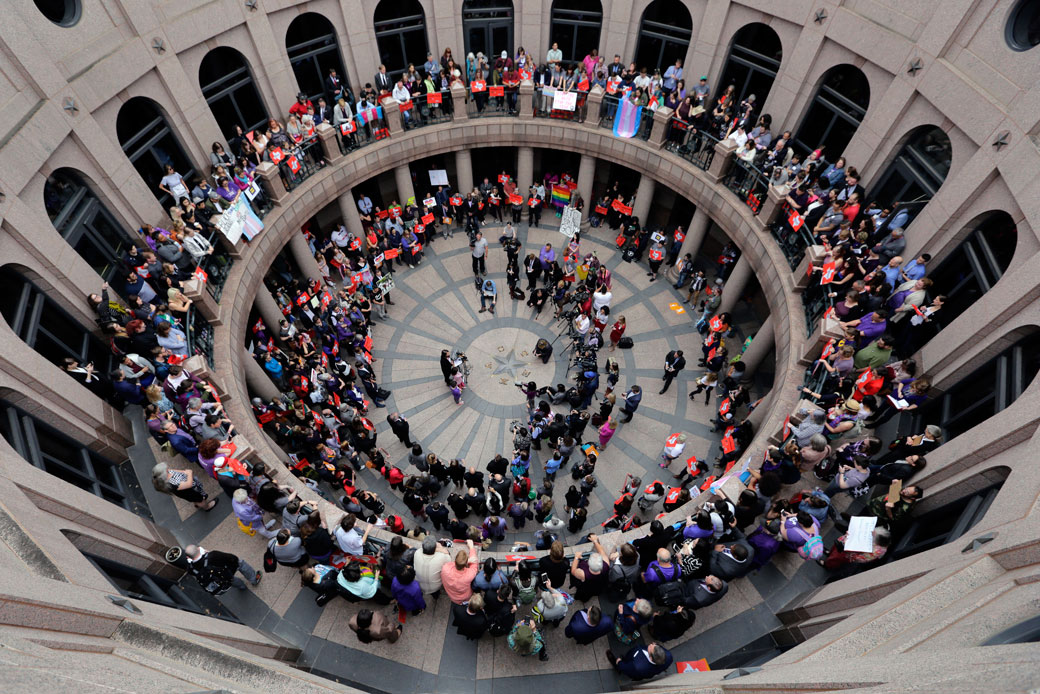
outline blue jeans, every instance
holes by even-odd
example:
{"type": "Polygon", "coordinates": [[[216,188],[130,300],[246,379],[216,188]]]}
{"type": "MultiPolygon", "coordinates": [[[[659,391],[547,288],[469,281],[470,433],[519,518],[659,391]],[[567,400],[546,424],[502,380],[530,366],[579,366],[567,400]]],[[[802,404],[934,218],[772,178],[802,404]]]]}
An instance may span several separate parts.
{"type": "MultiPolygon", "coordinates": [[[[259,581],[256,579],[257,571],[244,560],[239,559],[238,572],[240,573],[248,579],[251,585],[257,585],[259,581]]],[[[232,580],[232,585],[239,590],[246,590],[246,584],[237,576],[232,580]]]]}
{"type": "Polygon", "coordinates": [[[481,293],[481,308],[484,309],[488,308],[488,304],[490,304],[490,308],[493,310],[495,305],[496,297],[489,297],[481,293]]]}

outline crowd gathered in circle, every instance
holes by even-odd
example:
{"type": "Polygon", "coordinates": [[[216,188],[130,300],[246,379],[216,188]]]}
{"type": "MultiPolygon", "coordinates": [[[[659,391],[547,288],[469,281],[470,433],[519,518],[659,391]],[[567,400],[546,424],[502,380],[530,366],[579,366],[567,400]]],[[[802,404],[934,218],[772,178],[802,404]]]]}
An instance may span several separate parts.
{"type": "MultiPolygon", "coordinates": [[[[904,260],[906,213],[866,200],[857,169],[818,151],[800,157],[787,132],[774,136],[768,114],[755,115],[753,98],[735,105],[731,86],[713,98],[705,79],[686,91],[681,62],[653,75],[591,54],[576,66],[564,66],[555,46],[540,66],[523,53],[456,66],[449,54],[406,72],[395,85],[377,75],[379,91],[402,99],[465,78],[508,84],[528,70],[543,84],[570,90],[597,84],[658,100],[692,125],[736,144],[738,157],[768,171],[793,215],[781,220],[783,234],[806,228],[824,252],[805,293],[828,296],[844,336],[829,342],[807,376],[804,400],[783,442],[749,467],[740,496],[693,497],[741,463],[754,433],[747,416],[754,407],[729,312],[718,312],[728,276],[741,253],[731,243],[707,266],[682,250],[684,230],[644,226],[631,213],[632,191],[619,182],[595,197],[588,230],[561,244],[522,251],[520,224],[538,227],[543,211],[586,206],[566,172],[519,183],[508,170],[466,192],[441,186],[384,208],[362,194],[356,201],[363,230],[303,228],[320,276],[297,276],[287,266],[273,267],[268,286],[284,317],[277,326],[258,319],[249,329],[254,356],[281,394],[251,401],[257,422],[286,453],[286,467],[303,483],[346,513],[336,524],[276,478],[277,470],[235,458],[234,431],[214,388],[181,365],[194,351],[184,332],[191,304],[179,287],[213,248],[205,239],[219,213],[251,185],[253,173],[272,146],[302,147],[321,121],[340,125],[377,104],[379,94],[367,84],[357,102],[333,72],[328,103],[298,100],[284,128],[272,118],[269,132],[213,146],[212,175],[190,185],[170,170],[163,184],[175,203],[164,226],[143,226],[140,245],[128,249],[116,299],[106,286],[88,298],[120,362],[108,375],[69,359],[66,372],[115,403],[141,406],[155,442],[184,458],[184,464],[159,463],[152,472],[155,488],[210,511],[219,501],[203,491],[200,476],[216,478],[241,530],[265,538],[264,570],[293,566],[322,606],[337,597],[366,604],[349,622],[361,642],[399,639],[403,622],[383,605],[417,617],[442,595],[452,602],[452,623],[465,638],[505,637],[513,652],[548,659],[544,630],[564,625],[566,636],[586,645],[610,633],[629,650],[607,657],[621,673],[638,680],[669,668],[673,656],[662,644],[682,637],[694,624],[696,611],[723,599],[730,585],[786,550],[842,574],[875,566],[905,530],[923,490],[910,482],[943,439],[937,425],[883,443],[876,427],[925,403],[930,385],[911,357],[934,330],[944,296],[931,293],[927,254],[904,260]],[[513,430],[512,448],[480,464],[442,458],[415,441],[407,418],[390,410],[385,420],[409,453],[396,461],[378,441],[374,416],[392,394],[378,383],[372,328],[392,312],[395,277],[421,265],[430,249],[459,230],[467,235],[481,310],[493,321],[499,292],[486,271],[493,243],[484,233],[491,225],[504,254],[509,298],[565,322],[580,366],[575,384],[521,384],[529,416],[513,430]],[[645,263],[651,281],[667,278],[697,314],[692,326],[702,353],[690,399],[711,407],[709,418],[721,441],[713,462],[690,455],[683,431],[661,441],[660,480],[627,479],[601,530],[635,530],[609,549],[586,526],[598,465],[610,465],[610,439],[637,413],[643,392],[638,383],[616,392],[623,374],[616,358],[601,356],[627,347],[625,316],[611,313],[613,270],[580,244],[582,234],[599,234],[609,227],[623,262],[645,263]],[[867,502],[858,514],[877,517],[871,551],[847,551],[844,535],[825,548],[824,524],[846,525],[835,504],[843,495],[867,502]],[[537,527],[533,549],[549,551],[542,559],[508,562],[479,556],[531,522],[537,527]],[[409,512],[397,514],[363,482],[368,474],[382,475],[409,512]],[[395,534],[389,545],[372,541],[373,527],[395,534]],[[687,518],[666,525],[660,517],[684,507],[687,518]],[[594,548],[568,560],[565,542],[594,548]],[[803,490],[807,472],[820,482],[803,490]],[[654,641],[641,644],[643,626],[654,641]]],[[[191,572],[214,595],[260,581],[264,573],[233,554],[189,545],[185,552],[191,572]]],[[[440,356],[441,374],[456,403],[463,404],[467,369],[458,354],[447,348],[440,356]]],[[[681,349],[663,354],[662,394],[687,364],[681,349]]],[[[539,344],[536,357],[552,360],[551,346],[539,344]]]]}

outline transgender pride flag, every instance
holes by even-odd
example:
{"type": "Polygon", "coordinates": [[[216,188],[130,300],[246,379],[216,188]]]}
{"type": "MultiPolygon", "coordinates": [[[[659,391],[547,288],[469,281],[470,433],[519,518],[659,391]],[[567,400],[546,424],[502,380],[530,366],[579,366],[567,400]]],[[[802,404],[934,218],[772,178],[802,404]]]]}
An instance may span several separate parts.
{"type": "Polygon", "coordinates": [[[623,138],[629,138],[633,137],[640,127],[642,108],[631,101],[631,93],[624,96],[621,100],[614,118],[613,131],[615,136],[623,138]]]}
{"type": "Polygon", "coordinates": [[[383,116],[382,106],[377,107],[372,107],[358,111],[356,116],[361,125],[366,125],[372,121],[381,119],[383,116]]]}

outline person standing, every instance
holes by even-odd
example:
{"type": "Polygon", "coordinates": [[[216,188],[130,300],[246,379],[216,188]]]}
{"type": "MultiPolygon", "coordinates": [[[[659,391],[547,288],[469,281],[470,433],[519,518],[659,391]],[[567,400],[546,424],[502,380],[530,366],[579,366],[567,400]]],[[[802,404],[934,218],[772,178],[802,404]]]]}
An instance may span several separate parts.
{"type": "Polygon", "coordinates": [[[633,415],[637,409],[641,401],[641,389],[638,385],[634,385],[623,395],[624,403],[620,412],[626,416],[619,421],[627,423],[631,421],[633,415]]]}
{"type": "Polygon", "coordinates": [[[674,350],[669,352],[666,356],[664,373],[662,377],[664,384],[659,394],[665,393],[676,376],[686,365],[686,361],[681,350],[674,350]]]}
{"type": "Polygon", "coordinates": [[[407,420],[398,411],[388,414],[387,421],[392,431],[406,447],[411,447],[415,444],[410,440],[410,426],[407,420]]]}
{"type": "Polygon", "coordinates": [[[451,372],[454,366],[450,358],[449,350],[445,349],[441,351],[440,366],[444,379],[445,385],[450,387],[452,383],[451,376],[451,372]]]}
{"type": "Polygon", "coordinates": [[[667,670],[673,662],[673,656],[669,651],[659,644],[655,642],[644,647],[639,645],[633,646],[623,657],[618,657],[611,650],[606,651],[607,659],[617,671],[633,680],[642,680],[651,678],[667,670]]]}
{"type": "Polygon", "coordinates": [[[483,238],[482,232],[477,231],[473,240],[470,245],[472,257],[472,267],[474,276],[487,276],[486,263],[486,257],[488,245],[487,240],[483,238]]]}
{"type": "Polygon", "coordinates": [[[254,569],[246,562],[233,554],[217,551],[207,551],[198,545],[190,544],[183,549],[188,562],[189,572],[195,577],[206,592],[215,595],[219,595],[234,587],[240,590],[247,590],[243,580],[235,575],[236,571],[249,579],[251,585],[255,586],[259,584],[263,576],[261,572],[254,569]]]}
{"type": "Polygon", "coordinates": [[[660,241],[654,240],[649,250],[648,255],[649,272],[647,274],[650,278],[650,282],[657,280],[657,274],[663,262],[665,250],[663,245],[660,241]]]}
{"type": "Polygon", "coordinates": [[[443,564],[441,575],[441,579],[445,592],[453,603],[460,605],[469,600],[473,594],[471,584],[479,569],[477,562],[477,553],[472,540],[466,540],[468,551],[460,549],[456,555],[454,562],[443,564]]]}

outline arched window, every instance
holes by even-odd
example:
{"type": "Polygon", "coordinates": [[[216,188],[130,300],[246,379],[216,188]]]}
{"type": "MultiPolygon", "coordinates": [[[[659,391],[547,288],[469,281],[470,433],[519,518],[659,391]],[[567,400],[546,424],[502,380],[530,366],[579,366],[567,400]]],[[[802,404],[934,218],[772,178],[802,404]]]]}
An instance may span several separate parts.
{"type": "Polygon", "coordinates": [[[949,137],[939,127],[928,125],[913,129],[896,156],[879,178],[868,198],[889,205],[900,202],[908,214],[902,225],[905,229],[943,184],[949,171],[952,159],[952,147],[949,137]]]}
{"type": "Polygon", "coordinates": [[[1017,230],[1011,217],[1002,210],[985,215],[970,234],[928,275],[933,280],[932,295],[943,294],[948,298],[937,316],[941,325],[948,325],[997,283],[1011,263],[1017,243],[1017,230]]]}
{"type": "Polygon", "coordinates": [[[842,64],[829,69],[824,75],[811,104],[795,135],[795,147],[806,153],[825,146],[824,155],[829,161],[835,161],[842,153],[854,135],[869,106],[870,94],[869,84],[863,72],[852,65],[842,64]]]}
{"type": "Polygon", "coordinates": [[[1011,405],[1026,389],[1040,370],[1040,329],[1030,328],[1031,332],[1020,338],[1012,345],[949,388],[941,395],[922,405],[912,427],[913,431],[922,431],[926,424],[937,424],[942,428],[945,441],[949,441],[994,416],[1011,405]]]}
{"type": "Polygon", "coordinates": [[[678,59],[684,59],[692,36],[692,20],[689,12],[681,0],[654,0],[644,10],[640,25],[635,61],[639,68],[645,67],[651,75],[655,68],[659,68],[662,73],[678,59]]]}
{"type": "Polygon", "coordinates": [[[174,202],[169,194],[159,188],[168,164],[188,182],[196,175],[190,160],[157,104],[147,97],[133,97],[120,108],[117,118],[117,138],[124,152],[154,195],[167,208],[174,202]]]}
{"type": "Polygon", "coordinates": [[[509,0],[464,0],[462,8],[462,15],[466,54],[482,52],[485,56],[489,56],[489,63],[495,63],[490,57],[498,54],[505,49],[512,58],[513,52],[513,3],[509,0]]]}
{"type": "Polygon", "coordinates": [[[111,281],[118,271],[121,257],[132,243],[131,238],[92,191],[78,172],[67,168],[61,168],[52,173],[45,183],[44,192],[44,202],[47,213],[57,231],[95,271],[107,281],[111,281]]]}
{"type": "Polygon", "coordinates": [[[349,83],[334,27],[328,19],[318,13],[308,12],[297,16],[288,27],[285,40],[287,53],[300,91],[306,94],[310,100],[316,100],[319,96],[324,95],[330,107],[334,104],[333,84],[330,80],[330,71],[335,69],[337,78],[343,88],[349,90],[349,83]]]}
{"type": "MultiPolygon", "coordinates": [[[[756,95],[756,103],[760,106],[764,104],[774,82],[782,60],[782,47],[779,37],[771,27],[761,23],[752,23],[741,28],[733,37],[721,77],[715,89],[719,95],[732,83],[735,87],[735,100],[737,104],[751,94],[756,95]]],[[[692,85],[692,76],[686,81],[692,85]]]]}
{"type": "Polygon", "coordinates": [[[386,66],[387,72],[394,76],[406,70],[409,63],[414,63],[418,69],[424,63],[429,52],[424,12],[418,0],[381,0],[375,9],[374,24],[380,63],[386,66]]]}
{"type": "MultiPolygon", "coordinates": [[[[565,61],[580,61],[593,50],[598,48],[599,44],[602,20],[602,6],[600,0],[554,0],[551,11],[550,44],[557,43],[565,61]]],[[[536,56],[538,63],[544,62],[544,52],[528,46],[529,52],[536,56]]]]}
{"type": "Polygon", "coordinates": [[[129,492],[120,470],[120,464],[107,459],[30,414],[0,399],[0,433],[22,458],[36,467],[77,487],[125,508],[135,511],[139,509],[128,496],[129,492]]]}
{"type": "Polygon", "coordinates": [[[31,348],[53,363],[60,365],[66,357],[74,359],[82,365],[93,362],[98,374],[103,378],[107,377],[113,352],[93,334],[82,326],[44,292],[11,266],[0,267],[0,281],[6,289],[0,293],[0,313],[14,333],[31,348]]]}
{"type": "Polygon", "coordinates": [[[245,132],[256,129],[267,120],[268,114],[255,83],[250,68],[243,55],[233,48],[222,46],[208,52],[201,63],[199,71],[199,82],[203,95],[226,139],[232,138],[236,135],[234,125],[241,125],[245,132]]]}

